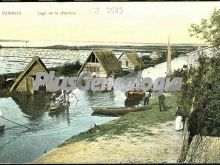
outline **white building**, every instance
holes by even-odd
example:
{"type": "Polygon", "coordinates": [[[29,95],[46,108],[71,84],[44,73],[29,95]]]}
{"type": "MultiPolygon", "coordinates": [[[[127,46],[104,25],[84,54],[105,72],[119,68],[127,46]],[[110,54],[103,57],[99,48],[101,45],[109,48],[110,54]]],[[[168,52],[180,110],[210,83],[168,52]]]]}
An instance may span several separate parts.
{"type": "Polygon", "coordinates": [[[144,66],[144,64],[142,60],[137,54],[136,52],[124,52],[126,53],[122,53],[119,57],[118,60],[123,70],[128,70],[132,71],[140,69],[144,66]]]}

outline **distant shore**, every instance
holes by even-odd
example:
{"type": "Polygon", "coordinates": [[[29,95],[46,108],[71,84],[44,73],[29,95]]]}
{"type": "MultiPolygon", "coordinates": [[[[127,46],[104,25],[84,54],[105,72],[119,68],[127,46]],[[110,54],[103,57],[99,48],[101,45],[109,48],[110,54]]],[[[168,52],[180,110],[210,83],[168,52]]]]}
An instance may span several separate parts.
{"type": "MultiPolygon", "coordinates": [[[[55,49],[78,50],[93,50],[106,49],[110,49],[116,51],[127,51],[134,50],[140,52],[151,52],[156,50],[165,51],[167,50],[167,45],[165,44],[140,45],[141,46],[133,45],[95,45],[77,46],[58,45],[48,46],[2,46],[0,41],[0,48],[25,48],[44,49],[55,49]]],[[[172,46],[172,50],[177,51],[187,52],[196,50],[200,45],[196,44],[173,44],[172,46]]]]}

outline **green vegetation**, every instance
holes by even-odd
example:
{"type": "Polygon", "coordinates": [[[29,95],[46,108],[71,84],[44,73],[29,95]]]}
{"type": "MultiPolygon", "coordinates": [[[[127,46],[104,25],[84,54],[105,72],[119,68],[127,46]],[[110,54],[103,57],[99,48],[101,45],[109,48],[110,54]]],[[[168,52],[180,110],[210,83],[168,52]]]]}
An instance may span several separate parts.
{"type": "MultiPolygon", "coordinates": [[[[183,78],[183,82],[182,89],[178,96],[177,103],[181,108],[182,113],[186,119],[188,116],[190,120],[189,126],[194,129],[192,130],[197,134],[211,136],[220,136],[220,98],[220,53],[211,58],[204,55],[200,55],[198,62],[198,68],[192,67],[188,70],[182,72],[178,71],[178,74],[182,74],[183,78]]],[[[203,39],[215,46],[217,48],[219,48],[220,40],[220,9],[214,9],[213,13],[209,19],[202,19],[200,25],[192,24],[189,30],[191,34],[191,36],[195,36],[201,39],[203,39]]]]}
{"type": "Polygon", "coordinates": [[[48,69],[51,71],[55,71],[58,77],[59,76],[70,76],[77,75],[78,72],[82,65],[79,61],[78,59],[76,62],[70,63],[65,63],[64,65],[51,68],[48,69]]]}
{"type": "Polygon", "coordinates": [[[81,133],[78,135],[74,136],[62,144],[63,145],[79,141],[84,140],[92,141],[101,136],[106,135],[108,135],[104,137],[110,138],[114,136],[120,135],[127,132],[133,133],[143,131],[144,128],[140,126],[151,126],[151,125],[173,120],[175,119],[176,105],[176,98],[176,95],[166,96],[166,100],[165,102],[167,107],[167,111],[160,112],[159,109],[158,103],[158,99],[157,97],[153,97],[151,98],[149,108],[145,111],[136,112],[132,112],[121,117],[117,120],[112,121],[93,128],[85,132],[81,133]]]}
{"type": "Polygon", "coordinates": [[[196,130],[197,134],[213,136],[220,136],[220,126],[219,128],[220,122],[220,58],[218,54],[216,57],[210,58],[204,56],[200,56],[199,61],[199,66],[196,68],[192,68],[187,71],[183,74],[184,78],[183,79],[183,84],[181,92],[178,96],[178,103],[181,107],[185,117],[191,117],[193,122],[193,126],[196,130]],[[190,115],[191,110],[195,112],[195,116],[190,115]]]}
{"type": "Polygon", "coordinates": [[[189,30],[191,36],[196,36],[198,38],[203,39],[209,43],[211,43],[213,45],[218,47],[220,44],[220,9],[214,9],[214,10],[211,15],[209,19],[202,19],[200,25],[194,24],[192,24],[189,30]]]}
{"type": "Polygon", "coordinates": [[[10,74],[6,74],[0,75],[0,97],[10,97],[10,94],[11,96],[9,89],[10,91],[10,88],[14,82],[14,80],[7,81],[7,79],[16,77],[21,73],[8,73],[10,74]]]}

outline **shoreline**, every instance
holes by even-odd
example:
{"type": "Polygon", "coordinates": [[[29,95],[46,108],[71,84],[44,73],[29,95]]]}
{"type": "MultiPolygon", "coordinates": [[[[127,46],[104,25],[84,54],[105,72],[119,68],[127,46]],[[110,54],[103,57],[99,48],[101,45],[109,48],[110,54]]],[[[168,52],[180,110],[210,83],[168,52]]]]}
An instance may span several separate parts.
{"type": "Polygon", "coordinates": [[[109,139],[105,136],[97,138],[95,141],[89,142],[84,140],[73,143],[56,148],[50,151],[44,155],[30,163],[40,163],[44,164],[55,163],[176,163],[179,156],[181,150],[182,140],[182,132],[178,132],[174,130],[174,121],[156,124],[148,128],[147,127],[145,132],[141,132],[138,136],[133,134],[128,133],[118,136],[109,139]]]}
{"type": "Polygon", "coordinates": [[[70,138],[61,145],[38,158],[34,160],[30,163],[103,163],[156,163],[173,163],[177,162],[182,144],[182,132],[179,132],[174,129],[175,109],[175,95],[167,95],[166,105],[170,108],[166,111],[162,112],[158,110],[157,98],[152,98],[149,109],[145,111],[130,113],[114,121],[111,121],[95,127],[70,138]]]}

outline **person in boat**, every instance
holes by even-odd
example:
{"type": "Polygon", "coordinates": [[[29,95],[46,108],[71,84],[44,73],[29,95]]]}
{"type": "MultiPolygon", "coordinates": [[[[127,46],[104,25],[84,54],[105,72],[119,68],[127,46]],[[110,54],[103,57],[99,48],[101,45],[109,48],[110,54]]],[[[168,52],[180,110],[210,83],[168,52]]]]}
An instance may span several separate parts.
{"type": "Polygon", "coordinates": [[[149,100],[151,96],[152,91],[150,90],[149,90],[145,92],[144,103],[144,105],[149,105],[149,100]]]}
{"type": "Polygon", "coordinates": [[[63,92],[62,90],[62,93],[59,98],[59,104],[64,105],[67,103],[71,103],[69,101],[69,93],[72,91],[68,91],[64,90],[63,92]]]}
{"type": "Polygon", "coordinates": [[[61,95],[59,95],[56,99],[55,95],[54,98],[53,103],[57,105],[57,104],[62,105],[64,102],[64,92],[62,91],[61,95]]]}
{"type": "Polygon", "coordinates": [[[159,107],[160,111],[165,111],[166,110],[165,101],[165,95],[163,94],[159,96],[158,95],[159,107]]]}
{"type": "Polygon", "coordinates": [[[66,93],[66,101],[69,102],[69,94],[72,92],[70,90],[66,90],[65,95],[66,93]]]}
{"type": "Polygon", "coordinates": [[[56,101],[56,93],[52,93],[51,99],[53,103],[54,102],[56,101]]]}

